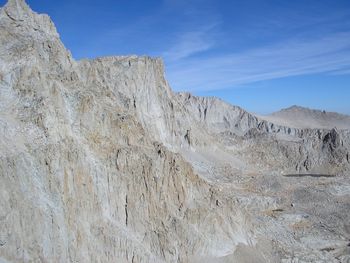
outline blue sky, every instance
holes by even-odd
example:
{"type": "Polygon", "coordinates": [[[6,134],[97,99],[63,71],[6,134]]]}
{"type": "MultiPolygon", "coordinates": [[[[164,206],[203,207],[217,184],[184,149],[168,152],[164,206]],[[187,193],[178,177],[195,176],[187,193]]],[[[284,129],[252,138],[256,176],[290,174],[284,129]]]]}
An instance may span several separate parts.
{"type": "MultiPolygon", "coordinates": [[[[162,56],[165,61],[167,77],[172,88],[177,91],[189,91],[197,95],[208,96],[218,96],[229,102],[243,107],[250,111],[260,113],[269,113],[293,105],[298,105],[350,114],[350,0],[162,0],[107,0],[103,1],[81,0],[64,0],[58,1],[36,0],[26,0],[35,11],[47,13],[52,17],[65,44],[76,59],[112,55],[136,54],[141,55],[162,56]]],[[[5,0],[0,0],[0,5],[4,4],[5,0]]]]}

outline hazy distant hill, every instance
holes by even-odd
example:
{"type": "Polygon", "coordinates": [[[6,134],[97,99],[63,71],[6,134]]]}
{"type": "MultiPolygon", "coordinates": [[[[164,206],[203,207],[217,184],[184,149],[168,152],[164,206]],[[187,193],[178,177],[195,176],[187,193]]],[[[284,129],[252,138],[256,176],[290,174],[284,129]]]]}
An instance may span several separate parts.
{"type": "Polygon", "coordinates": [[[292,106],[292,107],[279,111],[267,116],[262,116],[262,118],[274,123],[287,126],[299,128],[317,128],[330,129],[334,128],[341,129],[350,129],[350,116],[337,113],[311,109],[298,106],[292,106]]]}

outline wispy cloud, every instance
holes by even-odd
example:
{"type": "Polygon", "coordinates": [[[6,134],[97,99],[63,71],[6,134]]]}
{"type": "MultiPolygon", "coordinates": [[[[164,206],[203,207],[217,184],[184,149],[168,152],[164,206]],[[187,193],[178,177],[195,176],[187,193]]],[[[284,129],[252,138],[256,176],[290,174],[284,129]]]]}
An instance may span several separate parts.
{"type": "Polygon", "coordinates": [[[181,33],[177,41],[169,50],[164,52],[162,55],[167,61],[174,61],[187,58],[191,56],[200,52],[206,51],[213,47],[215,43],[214,39],[210,35],[210,31],[217,25],[215,24],[208,26],[195,31],[181,33]]]}
{"type": "Polygon", "coordinates": [[[339,70],[329,73],[332,75],[350,75],[350,68],[345,69],[339,70]]]}
{"type": "Polygon", "coordinates": [[[201,58],[188,58],[169,65],[168,70],[168,76],[173,87],[178,90],[210,90],[230,88],[240,85],[264,80],[273,79],[291,76],[344,70],[349,68],[350,64],[350,32],[343,32],[330,35],[320,38],[309,40],[301,39],[285,41],[281,43],[253,49],[237,54],[233,53],[225,54],[220,56],[201,58]]]}

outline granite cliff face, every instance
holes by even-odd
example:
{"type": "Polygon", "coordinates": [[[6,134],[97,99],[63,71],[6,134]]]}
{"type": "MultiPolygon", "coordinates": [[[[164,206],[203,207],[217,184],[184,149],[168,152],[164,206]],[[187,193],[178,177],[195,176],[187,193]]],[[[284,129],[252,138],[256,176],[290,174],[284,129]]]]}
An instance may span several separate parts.
{"type": "MultiPolygon", "coordinates": [[[[327,129],[321,128],[314,128],[317,124],[316,120],[320,120],[319,114],[326,115],[326,113],[314,111],[316,115],[312,128],[302,128],[296,125],[287,126],[277,121],[272,123],[273,116],[256,116],[251,114],[239,107],[230,105],[216,98],[200,98],[185,93],[181,93],[177,95],[181,102],[195,120],[207,131],[216,138],[223,142],[222,148],[229,149],[235,152],[234,156],[241,156],[245,154],[244,161],[250,163],[250,167],[258,165],[258,169],[277,170],[290,173],[311,171],[316,172],[343,173],[349,170],[348,153],[350,148],[349,135],[349,129],[337,129],[333,124],[346,128],[350,126],[349,117],[331,113],[329,118],[325,120],[321,119],[320,127],[328,125],[327,129]]],[[[285,123],[294,121],[297,123],[305,120],[310,123],[312,118],[308,109],[305,113],[301,110],[290,118],[285,118],[285,123]]]]}
{"type": "Polygon", "coordinates": [[[350,237],[349,202],[350,185],[348,176],[349,168],[350,133],[347,129],[318,127],[307,128],[287,125],[254,115],[214,98],[201,98],[182,93],[174,93],[164,78],[162,60],[133,56],[100,58],[93,60],[75,61],[63,45],[53,24],[48,16],[35,14],[23,0],[10,0],[0,11],[0,262],[263,262],[308,262],[315,260],[330,262],[349,259],[348,241],[350,237]],[[318,205],[322,206],[330,200],[338,203],[333,207],[337,220],[329,216],[329,210],[313,210],[318,205]],[[302,178],[293,183],[293,173],[320,173],[322,184],[311,176],[302,178]],[[321,198],[316,195],[321,191],[325,192],[321,198]],[[324,173],[337,177],[322,177],[324,173]],[[312,196],[310,200],[305,200],[304,195],[312,196]],[[323,231],[326,224],[330,232],[323,231]]]}

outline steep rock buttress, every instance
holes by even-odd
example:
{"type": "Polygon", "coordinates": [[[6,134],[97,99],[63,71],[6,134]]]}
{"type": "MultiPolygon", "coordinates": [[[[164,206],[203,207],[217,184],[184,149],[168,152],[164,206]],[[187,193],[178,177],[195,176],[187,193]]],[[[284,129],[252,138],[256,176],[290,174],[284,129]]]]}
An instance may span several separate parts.
{"type": "MultiPolygon", "coordinates": [[[[237,247],[253,247],[258,243],[247,212],[248,207],[234,194],[240,190],[226,183],[249,171],[302,171],[322,168],[336,173],[349,170],[349,132],[344,130],[300,129],[274,124],[216,99],[200,98],[172,92],[164,77],[162,60],[132,56],[100,58],[93,60],[75,61],[63,45],[50,17],[34,13],[23,0],[10,0],[0,11],[0,261],[19,262],[43,261],[64,262],[193,262],[209,259],[213,262],[221,262],[223,258],[234,257],[237,247]],[[215,162],[219,155],[227,157],[225,169],[217,169],[215,162]]],[[[272,249],[256,247],[256,258],[269,258],[272,249]]]]}

